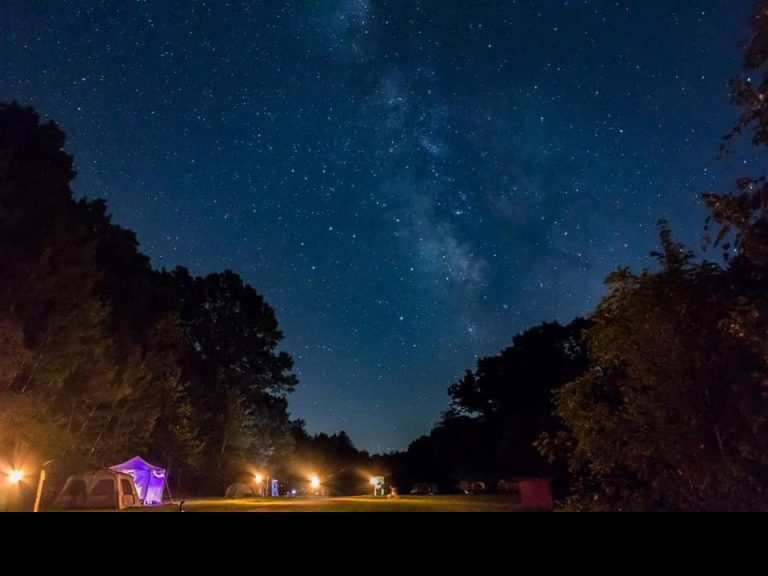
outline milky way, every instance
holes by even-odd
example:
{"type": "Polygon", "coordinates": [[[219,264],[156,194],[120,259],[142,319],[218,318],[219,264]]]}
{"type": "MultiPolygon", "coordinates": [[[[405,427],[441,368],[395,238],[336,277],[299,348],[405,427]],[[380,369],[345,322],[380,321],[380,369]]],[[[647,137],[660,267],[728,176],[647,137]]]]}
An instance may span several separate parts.
{"type": "Polygon", "coordinates": [[[118,223],[134,229],[157,268],[184,265],[199,274],[232,268],[264,293],[277,312],[302,383],[290,400],[292,415],[306,419],[310,431],[346,430],[359,446],[375,451],[402,448],[429,429],[447,406],[446,388],[477,360],[510,344],[514,334],[538,322],[587,314],[602,293],[603,276],[618,265],[649,266],[659,218],[669,218],[679,237],[697,248],[703,232],[702,192],[727,186],[740,167],[717,158],[718,142],[735,116],[728,104],[728,79],[739,70],[739,41],[744,37],[751,0],[536,1],[494,0],[150,1],[2,0],[0,7],[0,100],[17,100],[58,121],[68,133],[78,169],[77,194],[106,197],[118,223]]]}

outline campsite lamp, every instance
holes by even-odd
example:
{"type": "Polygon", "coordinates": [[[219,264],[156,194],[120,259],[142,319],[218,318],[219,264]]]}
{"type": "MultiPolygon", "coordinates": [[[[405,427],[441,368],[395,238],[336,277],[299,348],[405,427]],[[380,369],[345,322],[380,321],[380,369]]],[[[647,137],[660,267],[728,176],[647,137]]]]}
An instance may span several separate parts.
{"type": "Polygon", "coordinates": [[[317,475],[313,475],[310,479],[310,484],[312,489],[316,491],[320,488],[321,484],[319,477],[317,475]]]}
{"type": "Polygon", "coordinates": [[[19,470],[12,470],[8,475],[8,480],[10,484],[14,485],[18,485],[23,479],[25,475],[23,471],[19,470]]]}
{"type": "Polygon", "coordinates": [[[373,488],[373,495],[375,496],[384,495],[384,491],[385,477],[381,476],[372,476],[370,479],[370,483],[373,488]]]}

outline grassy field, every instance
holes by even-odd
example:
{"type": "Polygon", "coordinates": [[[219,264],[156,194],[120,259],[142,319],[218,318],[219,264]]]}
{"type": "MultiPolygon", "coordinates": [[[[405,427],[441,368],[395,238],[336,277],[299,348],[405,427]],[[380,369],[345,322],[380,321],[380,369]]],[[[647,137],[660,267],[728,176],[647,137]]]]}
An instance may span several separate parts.
{"type": "MultiPolygon", "coordinates": [[[[334,498],[284,498],[260,500],[247,499],[241,500],[208,499],[202,500],[187,500],[183,509],[188,512],[514,512],[519,511],[517,500],[505,497],[486,496],[404,496],[396,499],[364,497],[334,498]]],[[[162,507],[141,509],[135,512],[178,512],[178,505],[167,505],[162,507]]]]}

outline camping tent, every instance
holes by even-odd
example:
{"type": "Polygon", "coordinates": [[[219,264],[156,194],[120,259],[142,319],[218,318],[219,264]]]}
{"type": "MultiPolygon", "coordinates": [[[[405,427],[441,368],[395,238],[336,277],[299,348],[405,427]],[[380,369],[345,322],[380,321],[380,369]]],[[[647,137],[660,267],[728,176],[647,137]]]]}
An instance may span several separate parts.
{"type": "Polygon", "coordinates": [[[243,483],[236,483],[231,485],[226,489],[225,496],[228,499],[236,499],[251,498],[256,496],[256,494],[253,486],[243,483]]]}
{"type": "Polygon", "coordinates": [[[415,483],[411,489],[410,494],[413,495],[434,495],[439,493],[439,488],[437,484],[431,483],[415,483]]]}
{"type": "Polygon", "coordinates": [[[113,471],[130,475],[134,481],[142,503],[146,506],[158,505],[162,504],[164,492],[166,484],[166,470],[150,464],[138,456],[124,463],[109,468],[113,471]]]}
{"type": "Polygon", "coordinates": [[[69,510],[80,509],[105,509],[110,510],[142,507],[137,488],[131,476],[109,470],[101,470],[93,472],[70,476],[55,502],[54,508],[69,510]]]}

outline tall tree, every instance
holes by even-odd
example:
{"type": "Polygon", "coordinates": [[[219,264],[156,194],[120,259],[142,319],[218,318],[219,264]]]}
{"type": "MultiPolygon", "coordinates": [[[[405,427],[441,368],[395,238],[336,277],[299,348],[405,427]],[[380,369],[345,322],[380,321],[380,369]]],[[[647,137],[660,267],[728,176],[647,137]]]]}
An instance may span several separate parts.
{"type": "MultiPolygon", "coordinates": [[[[732,248],[729,239],[734,238],[738,254],[747,258],[764,273],[768,263],[768,184],[765,173],[748,175],[740,179],[735,192],[722,194],[709,194],[705,197],[713,220],[719,227],[716,239],[723,247],[726,254],[731,254],[732,248]]],[[[768,0],[758,0],[752,20],[750,34],[744,53],[743,63],[744,73],[732,81],[732,101],[739,107],[741,112],[732,133],[726,136],[726,150],[730,140],[743,133],[751,133],[753,145],[768,146],[768,0]]]]}
{"type": "Polygon", "coordinates": [[[219,471],[222,481],[229,481],[246,462],[263,461],[292,447],[286,396],[295,386],[291,357],[277,349],[282,337],[273,311],[257,292],[232,272],[194,279],[182,268],[173,273],[156,272],[140,249],[135,234],[114,224],[103,201],[74,200],[69,186],[74,176],[72,157],[64,152],[65,134],[53,123],[42,124],[33,110],[13,104],[0,104],[0,421],[0,454],[10,454],[25,445],[39,457],[80,466],[102,466],[140,452],[173,468],[177,475],[199,479],[213,469],[219,471]]]}
{"type": "MultiPolygon", "coordinates": [[[[646,271],[637,276],[622,268],[608,278],[610,292],[593,315],[595,326],[588,333],[589,353],[596,367],[558,392],[558,411],[569,432],[543,440],[540,448],[551,455],[564,448],[577,482],[574,501],[578,505],[610,509],[761,510],[768,504],[768,388],[768,344],[768,211],[768,184],[763,173],[741,178],[734,193],[705,195],[711,215],[708,225],[717,225],[716,242],[722,247],[727,267],[693,262],[692,254],[674,242],[668,229],[662,225],[659,273],[646,271]]],[[[758,1],[744,55],[744,74],[732,82],[733,102],[742,110],[733,132],[726,137],[725,151],[733,137],[750,131],[754,146],[768,146],[768,0],[758,1]]]]}
{"type": "MultiPolygon", "coordinates": [[[[3,338],[12,347],[4,351],[1,372],[5,378],[0,387],[4,395],[32,397],[53,409],[49,425],[60,427],[51,437],[65,438],[79,433],[89,418],[92,407],[123,393],[108,386],[112,373],[109,357],[111,342],[105,327],[108,310],[96,291],[97,276],[93,263],[93,246],[77,219],[69,185],[74,176],[71,157],[63,151],[65,135],[54,123],[40,124],[39,118],[32,110],[13,104],[0,104],[0,262],[0,314],[3,338]]],[[[0,409],[7,409],[15,403],[11,397],[0,405],[0,409]]]]}
{"type": "Polygon", "coordinates": [[[118,458],[126,458],[139,452],[177,471],[188,471],[196,468],[197,456],[202,446],[202,440],[198,438],[191,417],[191,402],[188,396],[188,381],[182,374],[182,362],[186,344],[177,306],[178,302],[175,291],[164,284],[162,275],[152,269],[149,259],[140,252],[135,234],[112,223],[105,202],[81,200],[77,206],[79,217],[86,227],[95,247],[94,259],[99,273],[98,291],[110,307],[108,329],[115,344],[112,359],[117,368],[112,385],[128,391],[125,396],[106,406],[91,420],[95,439],[90,451],[92,461],[103,464],[118,458]]]}
{"type": "Polygon", "coordinates": [[[565,327],[557,323],[543,324],[515,337],[512,346],[496,356],[479,360],[475,372],[468,372],[463,379],[448,390],[452,400],[452,408],[443,424],[443,428],[460,425],[466,430],[473,429],[475,437],[479,431],[460,418],[478,417],[493,433],[485,432],[486,437],[474,444],[487,443],[490,435],[496,448],[496,461],[501,464],[495,474],[531,474],[545,472],[548,468],[533,444],[540,434],[556,426],[553,414],[552,392],[581,375],[587,370],[588,362],[581,338],[582,332],[589,326],[589,322],[579,319],[565,327]]]}
{"type": "Polygon", "coordinates": [[[297,379],[292,373],[293,362],[289,354],[276,350],[283,337],[273,310],[257,292],[232,271],[196,279],[181,267],[167,277],[180,298],[180,315],[188,346],[184,367],[191,384],[190,394],[195,406],[204,408],[204,413],[198,413],[198,423],[206,441],[205,458],[208,469],[217,472],[221,481],[232,477],[244,461],[262,461],[272,456],[289,431],[284,396],[294,389],[297,379]]]}
{"type": "Polygon", "coordinates": [[[724,328],[741,291],[729,272],[709,263],[693,264],[689,253],[673,241],[665,229],[662,233],[661,271],[635,275],[622,268],[608,278],[609,293],[591,317],[595,324],[586,337],[595,368],[557,392],[558,413],[571,433],[564,438],[573,474],[579,479],[574,503],[591,507],[626,510],[749,510],[765,508],[768,468],[768,405],[763,383],[768,380],[767,363],[724,328]]]}

